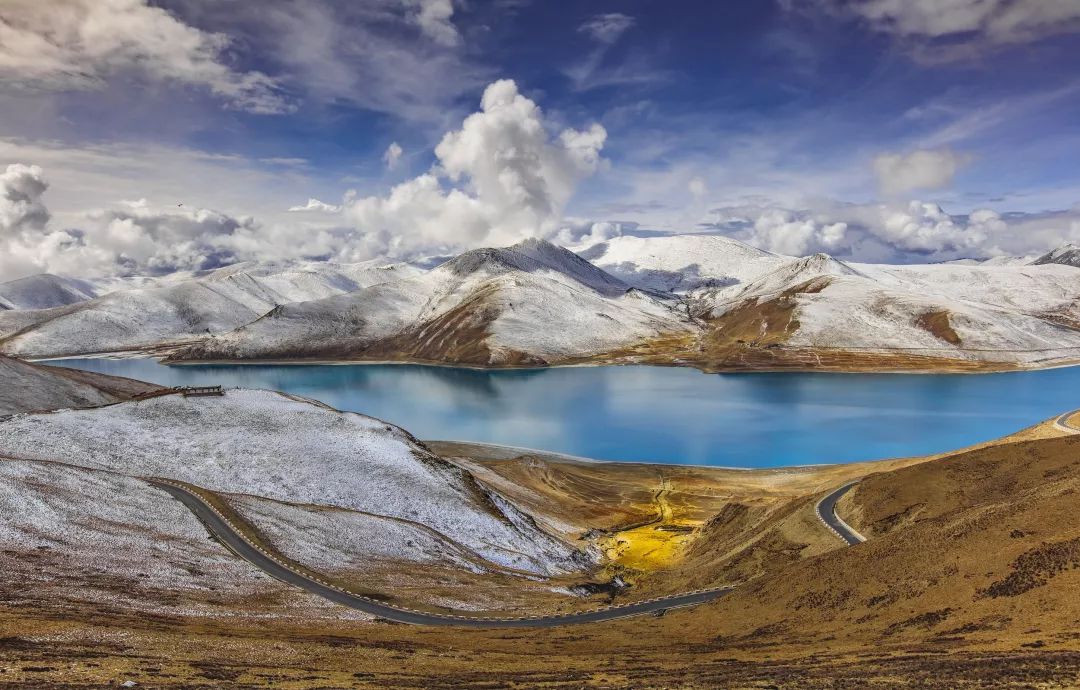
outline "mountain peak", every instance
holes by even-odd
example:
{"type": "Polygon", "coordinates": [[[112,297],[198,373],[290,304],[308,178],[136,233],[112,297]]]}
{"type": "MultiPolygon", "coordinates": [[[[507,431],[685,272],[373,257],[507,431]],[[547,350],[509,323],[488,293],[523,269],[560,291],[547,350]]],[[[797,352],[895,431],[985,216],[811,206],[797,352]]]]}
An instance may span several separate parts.
{"type": "Polygon", "coordinates": [[[1080,245],[1069,242],[1064,244],[1032,261],[1031,265],[1038,265],[1055,264],[1066,265],[1080,268],[1080,245]]]}
{"type": "Polygon", "coordinates": [[[435,270],[448,271],[460,277],[486,272],[494,275],[514,271],[531,273],[539,271],[554,271],[602,293],[612,294],[623,293],[628,288],[626,284],[567,249],[540,238],[529,238],[509,247],[499,248],[485,248],[468,251],[445,263],[435,270]]]}

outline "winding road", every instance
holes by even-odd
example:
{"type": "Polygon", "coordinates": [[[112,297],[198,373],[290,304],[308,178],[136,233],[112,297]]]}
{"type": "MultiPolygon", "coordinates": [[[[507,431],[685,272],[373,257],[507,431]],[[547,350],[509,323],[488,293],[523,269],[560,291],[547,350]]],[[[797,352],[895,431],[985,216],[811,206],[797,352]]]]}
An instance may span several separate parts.
{"type": "MultiPolygon", "coordinates": [[[[165,479],[155,478],[146,480],[152,485],[165,491],[188,508],[218,540],[237,555],[277,579],[339,604],[368,613],[382,619],[407,624],[488,628],[548,628],[566,625],[599,622],[692,606],[717,599],[734,589],[730,587],[705,589],[578,612],[537,616],[509,617],[487,617],[476,614],[470,615],[433,613],[390,604],[370,597],[354,593],[312,574],[303,572],[252,542],[224,515],[200,496],[182,484],[165,479]]],[[[840,488],[824,498],[816,507],[820,518],[822,507],[828,502],[828,511],[843,529],[851,530],[835,514],[833,508],[837,499],[855,484],[851,483],[840,488]]],[[[822,518],[831,529],[836,529],[822,518]]]]}
{"type": "Polygon", "coordinates": [[[866,541],[864,537],[842,520],[836,513],[835,507],[838,500],[857,484],[857,480],[848,483],[831,492],[820,500],[816,505],[815,510],[820,521],[834,534],[850,546],[866,541]]]}
{"type": "Polygon", "coordinates": [[[355,593],[298,570],[249,541],[226,517],[202,498],[182,485],[163,479],[148,479],[149,483],[167,492],[182,503],[200,519],[212,534],[236,554],[278,580],[294,585],[334,602],[395,622],[413,624],[494,628],[545,628],[571,624],[599,622],[699,604],[715,599],[731,591],[728,587],[699,590],[682,594],[605,607],[587,611],[540,616],[510,617],[486,617],[478,615],[444,614],[427,612],[389,604],[355,593]]]}
{"type": "MultiPolygon", "coordinates": [[[[854,545],[866,541],[864,537],[845,522],[836,514],[835,507],[840,498],[858,483],[858,479],[840,487],[821,499],[815,507],[815,511],[820,521],[835,535],[849,545],[854,545]]],[[[1070,418],[1080,415],[1080,410],[1074,410],[1063,414],[1054,420],[1053,428],[1073,434],[1080,434],[1080,427],[1075,426],[1069,422],[1070,418]]]]}
{"type": "Polygon", "coordinates": [[[1069,423],[1069,419],[1074,416],[1080,415],[1080,410],[1075,410],[1066,413],[1057,418],[1054,423],[1054,427],[1059,430],[1065,431],[1069,433],[1076,434],[1080,433],[1080,427],[1076,427],[1069,423]]]}

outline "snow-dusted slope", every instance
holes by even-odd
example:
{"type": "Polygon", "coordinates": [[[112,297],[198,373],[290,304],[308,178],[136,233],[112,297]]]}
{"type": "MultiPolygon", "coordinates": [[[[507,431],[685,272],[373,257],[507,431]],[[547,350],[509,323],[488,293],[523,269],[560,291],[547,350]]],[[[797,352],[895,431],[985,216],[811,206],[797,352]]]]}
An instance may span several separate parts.
{"type": "Polygon", "coordinates": [[[700,287],[729,285],[753,279],[783,263],[787,258],[764,251],[730,238],[716,235],[672,235],[646,238],[629,236],[619,237],[581,249],[578,253],[607,272],[636,287],[667,292],[683,292],[700,287]]]}
{"type": "Polygon", "coordinates": [[[1034,314],[1063,310],[1076,310],[1076,316],[1080,319],[1080,272],[1071,267],[1051,264],[1034,266],[1016,265],[993,266],[983,265],[966,266],[950,264],[910,265],[885,265],[851,264],[852,268],[886,286],[920,295],[950,299],[991,306],[1007,310],[1034,314]]]}
{"type": "Polygon", "coordinates": [[[1058,264],[1080,268],[1080,246],[1071,243],[1067,243],[1056,249],[1035,259],[1031,262],[1033,265],[1058,264]]]}
{"type": "Polygon", "coordinates": [[[155,390],[157,386],[132,380],[63,368],[38,365],[0,355],[0,415],[39,410],[95,406],[127,399],[139,393],[155,390]]]}
{"type": "Polygon", "coordinates": [[[419,273],[417,269],[407,265],[347,264],[324,264],[309,262],[294,264],[242,264],[195,275],[173,276],[155,281],[148,287],[115,290],[96,299],[56,308],[3,314],[0,319],[0,351],[23,356],[44,357],[139,349],[183,341],[209,333],[228,331],[255,320],[278,305],[290,302],[314,300],[419,273]]]}
{"type": "Polygon", "coordinates": [[[573,571],[583,563],[583,555],[537,529],[530,519],[474,480],[471,474],[431,454],[403,430],[362,415],[339,412],[321,405],[266,391],[230,391],[221,398],[162,397],[104,408],[35,415],[18,415],[0,423],[0,455],[69,462],[136,475],[174,478],[218,491],[251,494],[281,501],[341,507],[409,521],[430,528],[495,564],[545,574],[573,571]]]}
{"type": "Polygon", "coordinates": [[[0,352],[42,357],[128,350],[163,351],[175,360],[364,360],[429,361],[487,366],[540,365],[585,361],[642,361],[689,364],[710,368],[763,366],[783,355],[782,347],[800,348],[799,362],[808,362],[806,350],[883,350],[924,353],[929,357],[1033,365],[1077,360],[1080,296],[1075,247],[1065,246],[1029,264],[1018,260],[922,265],[878,265],[847,262],[822,254],[799,258],[779,256],[715,234],[657,237],[619,237],[572,252],[538,239],[509,247],[472,250],[426,271],[410,265],[317,263],[241,264],[213,271],[165,276],[138,288],[119,289],[92,300],[45,310],[0,310],[0,352]],[[754,347],[774,349],[763,358],[755,356],[754,347]]]}
{"type": "Polygon", "coordinates": [[[50,274],[38,274],[0,284],[0,309],[16,310],[43,309],[73,304],[91,299],[97,294],[93,286],[89,282],[60,277],[50,274]]]}
{"type": "Polygon", "coordinates": [[[284,306],[254,323],[183,350],[176,356],[181,359],[286,358],[291,357],[410,358],[482,364],[543,363],[596,354],[662,334],[690,328],[673,302],[636,291],[571,252],[543,241],[531,240],[509,248],[472,250],[418,277],[379,285],[338,297],[284,306]]]}
{"type": "Polygon", "coordinates": [[[744,321],[748,312],[761,314],[762,335],[778,313],[791,318],[780,343],[783,347],[822,352],[839,350],[918,355],[936,358],[1023,364],[1038,364],[1080,359],[1080,281],[1074,268],[1062,266],[999,266],[944,264],[915,266],[848,264],[822,254],[791,261],[743,286],[694,293],[723,330],[724,319],[735,313],[744,321]]]}
{"type": "Polygon", "coordinates": [[[230,599],[280,588],[213,540],[208,540],[206,530],[185,507],[143,481],[126,476],[57,464],[0,459],[0,578],[17,583],[29,595],[62,601],[71,598],[115,604],[119,599],[139,609],[183,606],[184,610],[218,608],[201,602],[212,598],[220,606],[230,599]]]}

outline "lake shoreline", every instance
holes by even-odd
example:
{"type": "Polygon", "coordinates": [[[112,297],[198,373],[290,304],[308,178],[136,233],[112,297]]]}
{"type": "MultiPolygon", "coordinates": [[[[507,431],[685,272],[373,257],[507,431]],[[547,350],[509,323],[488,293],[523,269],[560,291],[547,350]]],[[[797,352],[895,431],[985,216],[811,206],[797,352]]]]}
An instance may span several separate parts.
{"type": "Polygon", "coordinates": [[[1007,372],[1013,375],[969,377],[860,373],[842,377],[794,372],[707,376],[694,369],[646,365],[565,367],[500,370],[409,364],[348,366],[339,362],[325,365],[211,364],[171,367],[147,358],[84,358],[51,360],[53,364],[172,386],[214,385],[275,390],[322,401],[338,409],[373,416],[410,430],[417,437],[511,446],[604,461],[752,468],[831,464],[934,454],[1003,436],[1079,404],[1072,391],[1080,388],[1080,368],[1007,372]]]}

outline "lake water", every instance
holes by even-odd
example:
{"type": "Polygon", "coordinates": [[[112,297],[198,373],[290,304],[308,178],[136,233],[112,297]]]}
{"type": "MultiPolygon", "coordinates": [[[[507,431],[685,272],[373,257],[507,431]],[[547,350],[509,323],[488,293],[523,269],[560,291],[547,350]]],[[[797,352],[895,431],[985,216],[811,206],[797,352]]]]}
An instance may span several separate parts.
{"type": "Polygon", "coordinates": [[[318,399],[337,408],[364,413],[400,425],[421,439],[468,440],[522,446],[602,459],[752,467],[863,460],[940,452],[997,437],[1080,406],[1080,367],[1040,371],[980,375],[744,374],[709,375],[690,369],[639,366],[490,371],[411,365],[188,365],[169,368],[149,359],[76,359],[53,363],[170,385],[216,385],[274,389],[318,399]]]}

